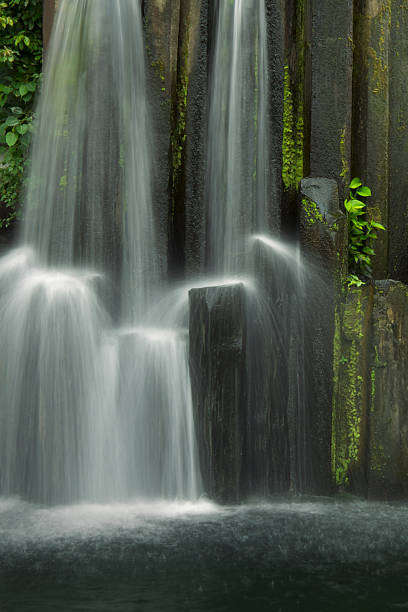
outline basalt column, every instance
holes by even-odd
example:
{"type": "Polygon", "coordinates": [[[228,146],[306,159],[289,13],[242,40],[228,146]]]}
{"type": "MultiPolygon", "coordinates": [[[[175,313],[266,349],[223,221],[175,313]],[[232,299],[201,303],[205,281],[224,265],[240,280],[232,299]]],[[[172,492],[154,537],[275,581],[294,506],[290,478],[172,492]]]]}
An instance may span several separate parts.
{"type": "Polygon", "coordinates": [[[340,200],[343,198],[350,174],[352,84],[353,62],[353,0],[325,0],[309,0],[306,4],[306,32],[308,53],[306,70],[307,74],[308,102],[310,114],[310,176],[324,176],[338,181],[340,200]]]}
{"type": "MultiPolygon", "coordinates": [[[[366,0],[357,0],[355,8],[354,29],[355,49],[353,83],[353,175],[361,177],[365,184],[369,185],[375,197],[368,201],[370,216],[387,227],[388,221],[389,197],[389,130],[390,126],[389,85],[390,72],[389,67],[389,55],[391,20],[391,2],[387,0],[378,0],[374,2],[366,0]]],[[[387,278],[388,260],[388,234],[381,231],[375,246],[376,256],[373,262],[374,278],[387,278]]]]}
{"type": "Polygon", "coordinates": [[[211,498],[221,502],[240,502],[247,487],[244,475],[248,468],[249,457],[245,451],[246,441],[246,409],[247,403],[245,291],[242,284],[190,290],[190,366],[197,437],[204,490],[211,498]]]}
{"type": "Polygon", "coordinates": [[[160,237],[159,243],[162,254],[166,254],[169,249],[170,261],[174,260],[174,253],[171,230],[168,220],[172,218],[173,194],[173,147],[172,143],[173,109],[177,88],[178,58],[180,23],[180,0],[145,0],[143,6],[144,10],[148,83],[150,90],[150,103],[154,120],[154,137],[156,141],[156,157],[154,165],[153,198],[157,225],[160,237]]]}
{"type": "Polygon", "coordinates": [[[304,396],[298,409],[297,474],[298,488],[302,491],[318,494],[328,494],[331,490],[331,445],[334,361],[336,329],[339,324],[338,317],[338,302],[347,268],[347,229],[345,215],[340,212],[337,186],[335,181],[327,179],[304,179],[301,183],[302,200],[301,204],[300,237],[302,250],[307,262],[309,273],[306,279],[304,303],[304,396]]]}
{"type": "Polygon", "coordinates": [[[406,247],[408,232],[407,198],[408,188],[408,83],[407,75],[408,59],[408,3],[400,0],[393,0],[392,5],[391,32],[391,43],[389,55],[389,73],[390,92],[389,96],[390,112],[389,179],[389,215],[388,222],[389,254],[389,277],[398,280],[408,283],[408,251],[406,247]]]}
{"type": "Polygon", "coordinates": [[[187,275],[198,274],[203,270],[205,247],[205,216],[203,211],[204,191],[206,168],[206,142],[208,99],[208,54],[209,10],[208,3],[202,0],[183,0],[181,14],[177,100],[175,123],[174,159],[173,172],[176,172],[174,186],[174,197],[184,201],[184,211],[179,220],[182,234],[184,234],[185,268],[187,275]]]}

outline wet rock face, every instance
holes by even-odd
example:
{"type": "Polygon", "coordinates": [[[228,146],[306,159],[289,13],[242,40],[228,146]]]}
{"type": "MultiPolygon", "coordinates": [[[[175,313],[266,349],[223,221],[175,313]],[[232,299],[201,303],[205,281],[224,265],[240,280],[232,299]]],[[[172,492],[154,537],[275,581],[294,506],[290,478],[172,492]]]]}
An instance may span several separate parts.
{"type": "MultiPolygon", "coordinates": [[[[379,0],[374,3],[358,0],[355,9],[355,54],[353,84],[353,175],[364,177],[364,183],[370,186],[375,197],[368,201],[368,206],[372,208],[371,214],[380,222],[386,226],[388,222],[388,191],[389,169],[388,159],[389,137],[389,59],[391,3],[387,0],[379,0]]],[[[384,233],[379,238],[376,245],[376,256],[373,269],[375,278],[384,278],[388,275],[387,252],[388,236],[384,233]]]]}
{"type": "Polygon", "coordinates": [[[408,6],[398,0],[356,0],[355,5],[355,44],[353,86],[353,174],[364,178],[364,182],[371,187],[374,197],[367,202],[372,208],[371,214],[388,228],[388,233],[382,232],[377,242],[374,264],[374,278],[388,277],[408,283],[408,258],[404,238],[408,230],[408,223],[405,211],[405,195],[407,191],[408,179],[405,171],[408,161],[407,135],[408,131],[408,86],[406,76],[406,68],[408,61],[408,40],[406,35],[408,24],[408,6]]]}
{"type": "Polygon", "coordinates": [[[408,287],[401,283],[388,280],[376,282],[374,286],[367,286],[349,291],[341,310],[339,325],[337,360],[335,371],[335,388],[333,430],[333,478],[337,486],[358,495],[367,496],[371,499],[396,499],[406,497],[408,493],[408,403],[406,391],[408,383],[408,287]]]}
{"type": "Polygon", "coordinates": [[[156,226],[163,259],[171,258],[174,254],[169,246],[169,213],[172,207],[172,151],[171,144],[172,122],[172,104],[176,93],[180,11],[180,0],[144,0],[143,9],[145,28],[145,45],[150,107],[153,119],[154,132],[153,137],[155,158],[154,163],[153,197],[156,226]]]}
{"type": "Polygon", "coordinates": [[[187,30],[189,51],[187,60],[188,76],[188,92],[186,122],[185,167],[185,182],[184,186],[185,212],[184,220],[185,242],[185,268],[188,276],[202,272],[204,265],[206,218],[204,210],[204,197],[206,173],[207,149],[208,82],[209,10],[209,4],[201,0],[192,0],[185,18],[185,22],[187,30]]]}
{"type": "Polygon", "coordinates": [[[203,209],[203,196],[205,180],[207,93],[208,33],[208,4],[201,0],[144,0],[144,10],[146,30],[146,43],[151,92],[151,102],[155,119],[155,131],[157,148],[155,181],[158,225],[164,237],[164,248],[168,248],[170,274],[180,276],[186,268],[188,272],[200,272],[204,263],[205,217],[203,209]]]}
{"type": "Polygon", "coordinates": [[[274,203],[264,212],[267,224],[267,230],[275,233],[281,230],[282,217],[284,213],[282,203],[282,159],[283,125],[284,74],[283,68],[284,64],[284,35],[285,13],[285,0],[270,0],[265,3],[268,53],[268,98],[270,106],[270,120],[268,126],[270,134],[269,140],[271,149],[270,154],[269,175],[269,203],[274,203]]]}
{"type": "Polygon", "coordinates": [[[393,0],[392,5],[391,38],[389,59],[390,81],[390,92],[389,96],[390,114],[389,149],[389,203],[388,232],[389,252],[388,277],[408,283],[408,251],[406,247],[406,238],[408,234],[408,218],[406,214],[406,196],[408,188],[408,174],[406,170],[408,163],[408,81],[407,77],[408,55],[408,3],[393,0]]]}
{"type": "Polygon", "coordinates": [[[351,151],[351,121],[353,54],[353,0],[327,0],[323,3],[319,0],[312,0],[306,12],[306,24],[310,53],[306,70],[310,97],[307,103],[310,107],[310,176],[325,176],[338,180],[341,200],[343,198],[349,178],[351,151]]]}
{"type": "Polygon", "coordinates": [[[408,287],[400,283],[389,281],[376,282],[373,306],[371,356],[371,399],[369,415],[368,492],[369,498],[380,499],[390,499],[408,496],[408,401],[407,397],[408,379],[408,287]]]}
{"type": "Polygon", "coordinates": [[[350,490],[361,496],[367,496],[367,465],[369,401],[371,390],[369,373],[371,356],[369,347],[373,302],[373,289],[369,286],[348,290],[340,307],[336,323],[335,346],[333,414],[332,457],[333,481],[337,487],[350,490]]]}
{"type": "Polygon", "coordinates": [[[245,459],[244,454],[246,415],[246,356],[245,293],[242,283],[230,286],[224,286],[190,290],[190,366],[200,462],[205,491],[211,498],[221,502],[235,502],[241,499],[243,486],[242,477],[245,459]]]}
{"type": "MultiPolygon", "coordinates": [[[[205,492],[219,502],[237,502],[259,495],[287,492],[290,486],[288,425],[287,420],[288,385],[288,366],[286,344],[289,340],[287,299],[281,307],[278,302],[282,296],[276,286],[267,297],[267,304],[255,298],[240,284],[191,290],[190,295],[190,366],[200,460],[205,492]],[[278,313],[279,308],[286,308],[286,314],[278,313]],[[273,310],[274,320],[268,320],[273,310]]],[[[264,267],[271,272],[271,267],[264,267]]]]}
{"type": "Polygon", "coordinates": [[[331,473],[331,448],[334,354],[335,325],[341,285],[347,265],[347,233],[345,216],[340,212],[337,185],[335,180],[319,179],[306,179],[301,182],[302,200],[300,218],[300,238],[302,250],[312,270],[317,272],[309,278],[305,288],[304,337],[304,387],[303,410],[300,415],[299,427],[303,429],[303,448],[297,462],[304,466],[300,490],[316,494],[329,494],[332,488],[331,473]]]}

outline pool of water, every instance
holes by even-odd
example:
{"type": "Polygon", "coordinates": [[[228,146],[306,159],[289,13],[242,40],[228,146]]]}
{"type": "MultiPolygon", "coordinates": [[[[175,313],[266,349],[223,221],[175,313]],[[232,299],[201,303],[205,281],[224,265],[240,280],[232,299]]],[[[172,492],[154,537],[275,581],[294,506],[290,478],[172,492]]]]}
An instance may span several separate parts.
{"type": "Polygon", "coordinates": [[[171,611],[292,611],[315,612],[408,610],[408,506],[353,501],[313,500],[280,500],[267,503],[222,508],[205,501],[196,504],[180,503],[135,503],[107,505],[80,505],[46,509],[12,499],[2,499],[0,505],[0,612],[47,612],[96,611],[100,612],[171,611]]]}

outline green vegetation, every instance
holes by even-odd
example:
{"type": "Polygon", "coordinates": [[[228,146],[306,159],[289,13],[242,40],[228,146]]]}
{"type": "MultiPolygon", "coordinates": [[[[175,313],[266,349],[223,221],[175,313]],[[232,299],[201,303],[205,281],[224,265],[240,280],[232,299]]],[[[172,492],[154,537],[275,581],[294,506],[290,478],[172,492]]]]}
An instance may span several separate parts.
{"type": "Polygon", "coordinates": [[[282,176],[285,189],[292,189],[296,190],[303,176],[303,107],[296,109],[294,97],[291,88],[290,75],[288,65],[284,66],[284,103],[283,126],[283,142],[282,149],[283,157],[282,176]]]}
{"type": "Polygon", "coordinates": [[[360,199],[370,197],[372,194],[370,188],[363,185],[359,178],[354,178],[349,185],[349,198],[344,203],[348,219],[349,235],[349,275],[348,282],[349,286],[360,286],[364,283],[362,279],[370,279],[372,275],[372,258],[375,254],[373,247],[373,242],[377,237],[377,230],[385,230],[384,226],[376,221],[367,217],[366,202],[360,199]]]}
{"type": "Polygon", "coordinates": [[[0,201],[0,228],[8,227],[13,220],[20,216],[19,204],[21,195],[23,176],[32,129],[34,96],[40,80],[42,63],[42,0],[9,0],[5,2],[0,2],[0,201]]]}

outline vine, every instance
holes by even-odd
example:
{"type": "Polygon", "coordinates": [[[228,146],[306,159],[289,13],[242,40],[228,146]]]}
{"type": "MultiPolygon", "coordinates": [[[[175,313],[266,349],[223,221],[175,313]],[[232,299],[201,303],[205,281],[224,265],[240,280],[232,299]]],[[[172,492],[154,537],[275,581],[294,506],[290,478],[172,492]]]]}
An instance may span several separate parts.
{"type": "Polygon", "coordinates": [[[348,219],[349,235],[349,273],[348,285],[360,287],[364,283],[362,279],[370,279],[372,276],[372,258],[375,254],[373,244],[377,237],[377,230],[385,230],[384,226],[372,219],[366,218],[366,202],[361,199],[372,196],[371,188],[363,185],[359,178],[354,178],[349,185],[349,196],[344,203],[348,219]]]}

